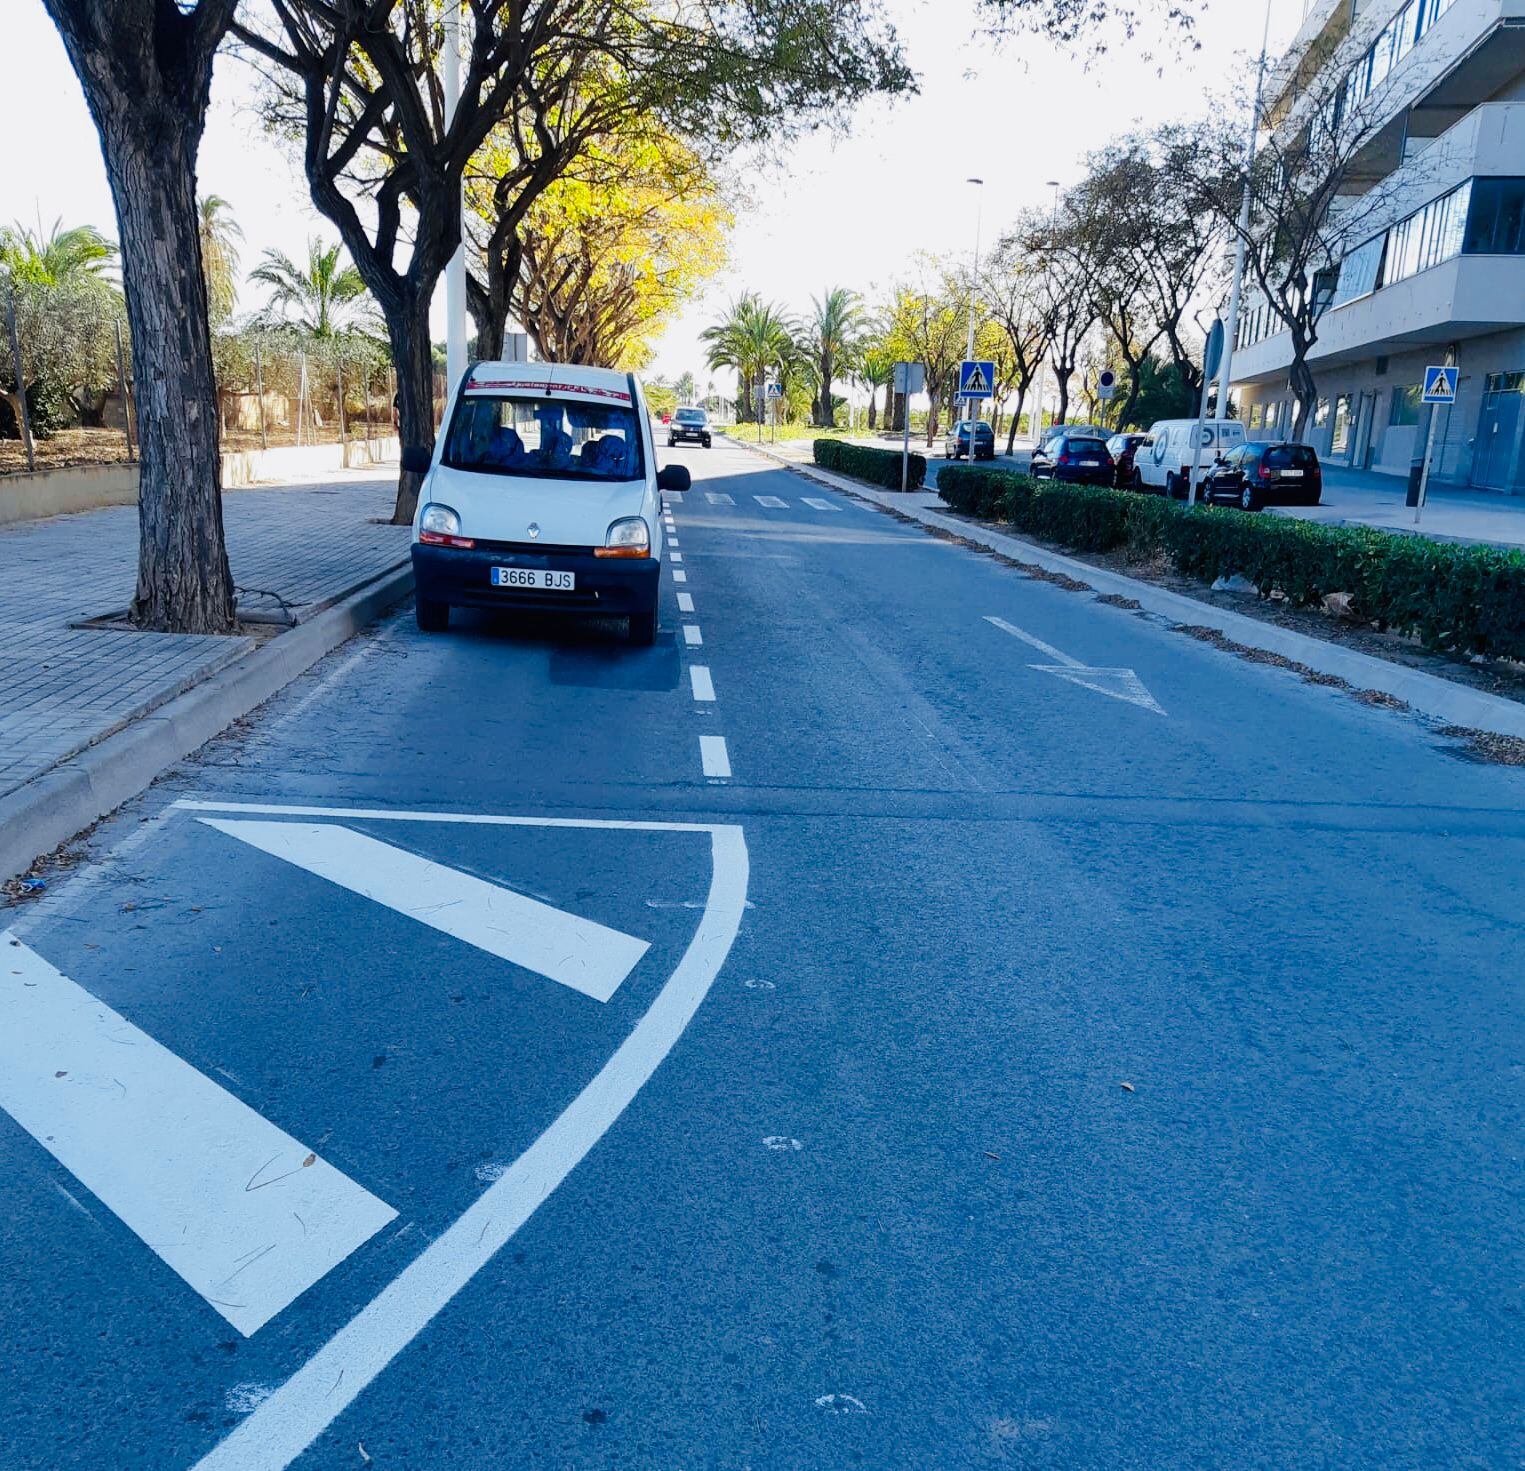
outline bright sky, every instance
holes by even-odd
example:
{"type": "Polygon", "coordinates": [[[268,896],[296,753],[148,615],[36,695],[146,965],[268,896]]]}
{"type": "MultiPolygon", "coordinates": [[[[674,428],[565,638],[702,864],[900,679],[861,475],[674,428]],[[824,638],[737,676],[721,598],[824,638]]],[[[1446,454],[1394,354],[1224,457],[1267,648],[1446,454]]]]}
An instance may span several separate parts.
{"type": "MultiPolygon", "coordinates": [[[[1196,53],[1159,45],[1149,62],[1120,43],[1090,67],[1027,36],[996,48],[975,34],[971,0],[888,0],[922,89],[917,98],[869,103],[846,122],[845,137],[824,133],[779,150],[751,182],[752,204],[738,218],[729,267],[660,341],[651,373],[693,372],[702,389],[707,379],[697,335],[740,290],[755,290],[801,313],[823,289],[844,283],[870,295],[889,286],[917,251],[967,259],[974,243],[977,194],[983,194],[983,235],[987,244],[1022,207],[1052,201],[1047,181],[1075,182],[1085,154],[1137,125],[1200,112],[1208,93],[1242,77],[1246,112],[1263,12],[1259,0],[1206,0],[1196,53]],[[982,192],[962,182],[971,174],[986,180],[982,192]]],[[[114,216],[96,135],[64,51],[40,0],[7,0],[6,45],[0,55],[0,93],[23,130],[14,132],[0,172],[0,221],[95,223],[114,236],[114,216]]],[[[337,234],[311,207],[298,165],[261,134],[249,107],[251,73],[232,59],[220,58],[214,75],[214,102],[201,157],[200,190],[226,196],[245,233],[244,269],[252,267],[267,246],[301,257],[308,233],[337,234]]],[[[1302,12],[1301,0],[1272,0],[1272,54],[1293,35],[1302,12]]],[[[240,309],[260,304],[246,288],[240,309]]]]}

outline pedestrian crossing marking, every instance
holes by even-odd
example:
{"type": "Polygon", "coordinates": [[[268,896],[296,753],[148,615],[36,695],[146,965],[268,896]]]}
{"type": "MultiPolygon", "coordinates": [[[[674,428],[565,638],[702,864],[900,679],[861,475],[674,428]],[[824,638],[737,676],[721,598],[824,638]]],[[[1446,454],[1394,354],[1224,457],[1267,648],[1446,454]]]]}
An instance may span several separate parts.
{"type": "Polygon", "coordinates": [[[788,502],[776,496],[764,496],[760,495],[754,497],[757,503],[764,508],[777,509],[788,509],[788,502]]]}
{"type": "Polygon", "coordinates": [[[809,497],[804,497],[802,501],[805,505],[817,510],[833,512],[839,512],[841,507],[827,500],[809,497]]]}
{"type": "Polygon", "coordinates": [[[712,505],[735,505],[734,498],[728,493],[706,492],[706,499],[712,505]]]}

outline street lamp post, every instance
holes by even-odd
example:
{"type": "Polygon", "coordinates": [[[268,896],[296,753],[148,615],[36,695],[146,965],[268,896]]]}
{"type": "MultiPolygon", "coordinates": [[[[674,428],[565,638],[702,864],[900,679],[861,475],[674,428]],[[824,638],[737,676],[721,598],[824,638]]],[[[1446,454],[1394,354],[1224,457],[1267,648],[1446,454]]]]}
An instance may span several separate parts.
{"type": "Polygon", "coordinates": [[[1234,269],[1226,325],[1225,345],[1218,385],[1216,414],[1219,419],[1226,418],[1234,354],[1239,327],[1248,235],[1252,211],[1252,174],[1257,144],[1268,50],[1272,0],[1267,0],[1262,45],[1259,58],[1254,102],[1249,124],[1244,163],[1244,184],[1237,228],[1234,269]]]}
{"type": "MultiPolygon", "coordinates": [[[[1043,396],[1046,389],[1047,348],[1045,346],[1037,367],[1034,407],[1030,415],[1031,436],[1035,449],[1041,440],[1042,426],[1043,396]]],[[[1046,187],[1053,189],[1053,200],[1051,208],[1051,230],[1056,227],[1059,202],[1060,181],[1055,180],[1046,181],[1046,187]]]]}
{"type": "MultiPolygon", "coordinates": [[[[460,218],[461,240],[446,267],[445,278],[446,292],[447,396],[458,382],[466,367],[466,311],[467,307],[464,208],[464,181],[461,194],[455,202],[455,209],[460,218]]],[[[442,62],[443,72],[444,124],[447,132],[452,125],[459,102],[461,58],[460,33],[460,0],[446,0],[443,15],[442,62]]]]}
{"type": "MultiPolygon", "coordinates": [[[[976,335],[976,299],[981,239],[983,186],[983,179],[971,177],[965,181],[977,188],[976,222],[973,266],[969,286],[969,305],[966,360],[973,360],[976,335]]],[[[970,421],[974,419],[977,400],[969,398],[964,400],[964,417],[970,421]]],[[[971,446],[973,442],[973,432],[971,427],[971,446]]],[[[971,460],[974,453],[971,447],[971,460]]]]}

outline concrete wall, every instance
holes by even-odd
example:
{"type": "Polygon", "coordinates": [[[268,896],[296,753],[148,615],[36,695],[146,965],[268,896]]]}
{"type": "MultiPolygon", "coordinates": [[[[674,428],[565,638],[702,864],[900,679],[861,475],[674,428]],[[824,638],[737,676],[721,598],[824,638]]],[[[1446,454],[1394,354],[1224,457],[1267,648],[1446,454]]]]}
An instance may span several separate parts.
{"type": "MultiPolygon", "coordinates": [[[[36,473],[0,476],[0,525],[109,506],[136,504],[138,489],[138,467],[134,463],[60,468],[36,473]]],[[[396,463],[401,451],[396,437],[371,441],[351,440],[342,457],[340,444],[226,453],[221,457],[224,490],[322,475],[344,468],[359,469],[396,463]]]]}

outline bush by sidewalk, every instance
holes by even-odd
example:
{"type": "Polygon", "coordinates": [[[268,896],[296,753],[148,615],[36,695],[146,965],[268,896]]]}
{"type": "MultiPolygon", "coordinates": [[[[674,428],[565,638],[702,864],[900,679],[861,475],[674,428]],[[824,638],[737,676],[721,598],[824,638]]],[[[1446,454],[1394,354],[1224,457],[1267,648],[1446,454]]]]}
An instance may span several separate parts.
{"type": "Polygon", "coordinates": [[[948,465],[938,475],[939,496],[955,510],[984,519],[1007,522],[1029,535],[1078,551],[1100,553],[1121,550],[1136,558],[1162,553],[1180,573],[1206,582],[1237,574],[1252,582],[1264,598],[1278,592],[1296,607],[1315,605],[1331,594],[1349,594],[1351,616],[1418,639],[1429,649],[1525,660],[1525,553],[1431,541],[1417,536],[1248,514],[1232,509],[1183,505],[1135,492],[1062,485],[1000,470],[948,465]]]}
{"type": "MultiPolygon", "coordinates": [[[[900,450],[887,450],[845,443],[835,440],[820,438],[813,441],[813,461],[823,468],[841,473],[890,490],[901,490],[902,454],[900,450]]],[[[926,460],[922,454],[912,453],[909,457],[907,489],[920,489],[925,484],[926,460]]]]}

